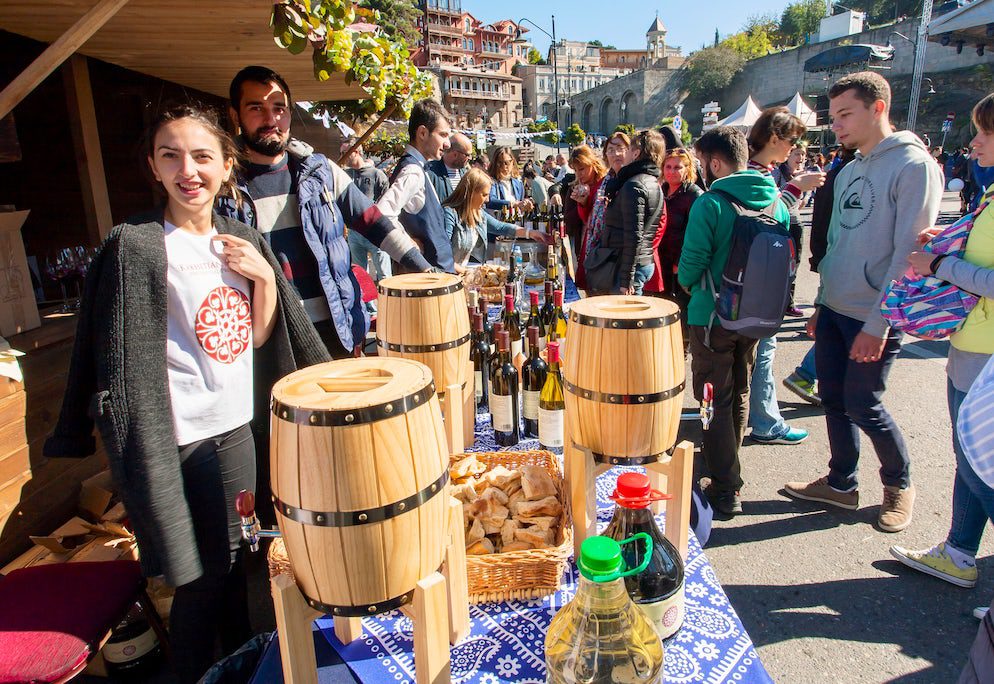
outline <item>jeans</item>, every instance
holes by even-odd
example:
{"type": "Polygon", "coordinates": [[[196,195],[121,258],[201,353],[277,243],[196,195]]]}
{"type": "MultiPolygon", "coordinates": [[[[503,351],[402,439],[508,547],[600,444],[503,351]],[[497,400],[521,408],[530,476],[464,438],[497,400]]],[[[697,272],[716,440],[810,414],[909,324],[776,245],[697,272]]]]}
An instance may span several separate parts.
{"type": "Polygon", "coordinates": [[[748,425],[753,428],[753,434],[761,438],[777,439],[783,436],[790,430],[780,412],[777,400],[773,372],[773,363],[776,347],[776,336],[759,339],[756,349],[756,360],[752,372],[750,392],[748,425]]]}
{"type": "Polygon", "coordinates": [[[388,255],[355,230],[350,230],[347,237],[352,263],[356,264],[365,269],[369,270],[369,261],[372,260],[373,268],[371,274],[377,283],[383,278],[392,276],[390,255],[388,255]]]}
{"type": "Polygon", "coordinates": [[[756,340],[725,330],[716,324],[710,331],[710,346],[705,344],[706,327],[690,325],[691,364],[695,399],[701,400],[705,383],[711,382],[714,392],[714,417],[709,429],[703,432],[702,452],[715,490],[720,493],[739,491],[742,486],[739,452],[747,420],[750,376],[756,357],[756,340]]]}
{"type": "Polygon", "coordinates": [[[857,335],[862,329],[863,322],[843,315],[823,306],[818,309],[815,346],[819,392],[826,415],[827,431],[831,454],[828,479],[831,486],[842,491],[852,490],[858,485],[859,433],[860,428],[869,438],[881,463],[880,476],[884,485],[904,488],[910,484],[910,461],[902,433],[881,402],[890,369],[900,350],[901,333],[889,332],[880,361],[868,363],[858,363],[849,359],[850,350],[857,335]]]}
{"type": "Polygon", "coordinates": [[[956,468],[953,491],[951,527],[947,539],[948,544],[969,555],[976,556],[983,532],[989,520],[994,520],[994,490],[986,484],[978,477],[962,451],[957,432],[957,421],[960,407],[967,393],[956,389],[951,381],[947,381],[947,391],[950,417],[952,422],[953,446],[956,462],[956,468]]]}
{"type": "MultiPolygon", "coordinates": [[[[634,295],[642,295],[645,283],[652,277],[655,267],[654,262],[642,265],[637,265],[631,285],[634,289],[634,295]]],[[[618,282],[618,290],[621,287],[620,282],[618,282]]]]}
{"type": "Polygon", "coordinates": [[[254,440],[248,424],[227,433],[179,447],[179,455],[186,499],[193,522],[197,549],[204,572],[198,579],[177,587],[170,615],[170,631],[176,674],[181,682],[197,682],[214,661],[214,645],[219,636],[225,654],[234,651],[252,636],[248,613],[246,576],[241,561],[241,539],[240,518],[234,507],[235,497],[242,488],[254,492],[256,487],[256,465],[254,440]]]}
{"type": "Polygon", "coordinates": [[[795,369],[795,373],[804,379],[812,383],[818,380],[817,379],[815,344],[812,345],[802,360],[801,364],[795,369]]]}

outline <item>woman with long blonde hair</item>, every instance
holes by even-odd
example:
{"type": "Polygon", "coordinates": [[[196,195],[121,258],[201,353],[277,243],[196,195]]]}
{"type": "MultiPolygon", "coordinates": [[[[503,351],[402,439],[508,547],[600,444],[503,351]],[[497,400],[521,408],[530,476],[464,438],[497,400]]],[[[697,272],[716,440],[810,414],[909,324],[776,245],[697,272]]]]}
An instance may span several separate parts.
{"type": "Polygon", "coordinates": [[[598,197],[602,197],[601,192],[602,183],[608,172],[607,163],[585,144],[572,149],[569,165],[575,172],[575,181],[571,184],[570,199],[576,203],[577,213],[583,224],[583,229],[577,241],[575,279],[578,289],[586,289],[586,281],[583,266],[591,217],[598,197]]]}
{"type": "Polygon", "coordinates": [[[487,174],[476,168],[470,168],[443,204],[446,231],[450,239],[457,273],[465,273],[468,262],[483,263],[486,259],[488,235],[532,239],[547,243],[547,235],[497,220],[483,209],[491,192],[492,181],[487,174]]]}
{"type": "Polygon", "coordinates": [[[520,209],[525,212],[530,211],[533,207],[531,200],[525,198],[525,189],[520,177],[520,171],[516,160],[510,147],[504,146],[499,146],[494,149],[488,171],[493,182],[486,206],[489,211],[499,211],[503,209],[520,209]]]}

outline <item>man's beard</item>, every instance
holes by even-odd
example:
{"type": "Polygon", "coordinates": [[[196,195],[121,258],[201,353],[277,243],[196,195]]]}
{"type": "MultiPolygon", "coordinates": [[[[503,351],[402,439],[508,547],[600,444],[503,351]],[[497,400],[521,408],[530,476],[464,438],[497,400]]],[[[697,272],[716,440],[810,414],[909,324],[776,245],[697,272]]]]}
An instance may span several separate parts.
{"type": "Polygon", "coordinates": [[[281,154],[286,150],[289,140],[288,134],[284,139],[282,132],[278,132],[280,136],[273,138],[274,137],[263,138],[261,130],[257,130],[255,134],[251,136],[244,131],[239,135],[242,142],[246,147],[255,152],[262,155],[274,157],[281,154]]]}

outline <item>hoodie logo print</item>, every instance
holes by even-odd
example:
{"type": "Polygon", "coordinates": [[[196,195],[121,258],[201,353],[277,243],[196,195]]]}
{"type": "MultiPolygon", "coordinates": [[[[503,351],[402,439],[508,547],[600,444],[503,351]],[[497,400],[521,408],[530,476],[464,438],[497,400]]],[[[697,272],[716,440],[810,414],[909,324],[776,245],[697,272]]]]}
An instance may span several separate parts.
{"type": "Polygon", "coordinates": [[[847,187],[838,195],[839,199],[837,208],[839,215],[839,226],[845,230],[854,230],[868,221],[874,210],[876,197],[875,189],[872,182],[867,176],[859,175],[851,180],[847,187]]]}

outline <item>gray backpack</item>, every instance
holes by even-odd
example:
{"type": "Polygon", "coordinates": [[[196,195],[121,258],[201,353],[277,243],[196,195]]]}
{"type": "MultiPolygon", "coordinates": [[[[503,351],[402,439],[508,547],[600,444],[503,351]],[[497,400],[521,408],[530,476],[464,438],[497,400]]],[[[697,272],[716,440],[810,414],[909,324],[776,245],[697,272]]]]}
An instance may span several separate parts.
{"type": "Polygon", "coordinates": [[[708,330],[716,318],[723,328],[747,337],[758,339],[774,335],[782,324],[789,297],[790,287],[796,276],[796,250],[786,225],[775,219],[776,200],[763,210],[753,210],[743,205],[738,198],[724,191],[713,188],[709,191],[720,196],[728,202],[736,212],[729,255],[719,288],[714,282],[710,269],[704,272],[702,287],[708,287],[715,300],[715,307],[708,330]]]}

